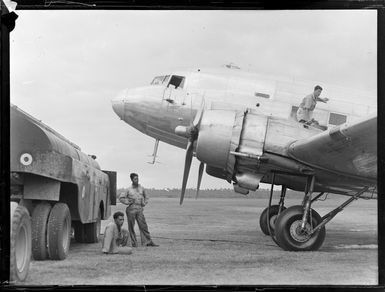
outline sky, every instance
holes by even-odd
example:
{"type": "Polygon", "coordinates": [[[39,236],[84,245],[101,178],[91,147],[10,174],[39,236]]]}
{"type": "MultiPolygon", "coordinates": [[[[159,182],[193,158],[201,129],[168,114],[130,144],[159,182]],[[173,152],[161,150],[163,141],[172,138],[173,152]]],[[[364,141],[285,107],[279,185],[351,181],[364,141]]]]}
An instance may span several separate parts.
{"type": "MultiPolygon", "coordinates": [[[[186,10],[172,11],[101,11],[54,11],[16,11],[19,17],[10,36],[11,46],[10,64],[11,92],[11,102],[57,131],[71,141],[80,146],[83,152],[96,155],[102,169],[117,171],[118,175],[117,187],[126,187],[130,185],[129,173],[139,172],[140,183],[147,188],[181,188],[185,151],[160,142],[158,152],[158,162],[154,165],[149,164],[155,140],[132,128],[117,117],[111,108],[111,100],[121,89],[147,85],[158,73],[171,72],[177,68],[219,67],[232,62],[245,70],[263,74],[286,76],[300,80],[317,80],[326,87],[331,84],[362,91],[377,92],[377,11],[371,10],[238,11],[190,11],[186,10]]],[[[230,188],[231,184],[205,174],[202,181],[202,188],[230,188]]],[[[199,162],[194,159],[187,187],[196,187],[199,162]]],[[[358,102],[377,103],[364,96],[358,102]]]]}

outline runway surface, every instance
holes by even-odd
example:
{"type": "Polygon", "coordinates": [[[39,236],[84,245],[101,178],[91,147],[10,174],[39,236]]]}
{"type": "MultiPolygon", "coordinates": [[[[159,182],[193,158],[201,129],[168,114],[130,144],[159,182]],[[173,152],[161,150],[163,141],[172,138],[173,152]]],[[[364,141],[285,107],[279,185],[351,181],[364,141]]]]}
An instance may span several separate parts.
{"type": "MultiPolygon", "coordinates": [[[[326,239],[320,250],[315,252],[287,252],[276,246],[270,237],[263,234],[259,227],[259,216],[268,203],[268,198],[238,197],[240,198],[222,199],[216,198],[186,199],[183,205],[179,206],[179,198],[152,198],[144,211],[152,237],[159,247],[136,247],[132,255],[102,255],[101,244],[80,244],[72,241],[69,255],[65,261],[32,261],[26,285],[261,285],[378,285],[377,216],[377,200],[360,200],[354,202],[332,220],[326,227],[326,239]]],[[[323,216],[347,198],[334,195],[332,199],[315,203],[314,208],[323,216]]],[[[299,199],[286,199],[286,206],[299,204],[299,199]]],[[[120,210],[124,212],[126,206],[119,204],[111,211],[120,210]]],[[[111,219],[102,222],[102,229],[111,219]]],[[[124,227],[128,228],[125,220],[124,227]]]]}

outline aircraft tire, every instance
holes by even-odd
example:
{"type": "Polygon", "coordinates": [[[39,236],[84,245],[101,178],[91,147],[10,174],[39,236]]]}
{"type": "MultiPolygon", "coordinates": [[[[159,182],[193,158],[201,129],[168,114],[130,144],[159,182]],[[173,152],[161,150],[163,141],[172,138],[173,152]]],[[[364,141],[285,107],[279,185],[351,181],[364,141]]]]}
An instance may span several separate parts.
{"type": "Polygon", "coordinates": [[[62,260],[66,258],[68,254],[69,250],[71,235],[71,217],[70,212],[68,206],[64,203],[56,203],[53,207],[49,216],[47,230],[48,253],[51,260],[62,260]]]}
{"type": "Polygon", "coordinates": [[[18,205],[11,216],[11,229],[10,252],[10,282],[19,282],[23,281],[27,278],[28,274],[31,257],[31,240],[32,234],[31,221],[29,213],[27,209],[23,206],[18,205]]]}
{"type": "MultiPolygon", "coordinates": [[[[285,250],[290,251],[314,251],[319,249],[323,243],[325,237],[326,231],[324,226],[317,232],[310,236],[307,234],[301,234],[299,230],[302,219],[303,213],[303,207],[299,205],[297,206],[293,206],[288,208],[279,215],[276,221],[275,228],[275,233],[277,242],[279,246],[285,250]]],[[[312,217],[312,223],[313,227],[317,226],[322,220],[320,215],[316,211],[312,209],[311,211],[312,217]]],[[[308,224],[307,228],[310,228],[310,225],[308,224]]]]}
{"type": "Polygon", "coordinates": [[[97,221],[96,222],[83,224],[79,221],[74,222],[75,238],[76,241],[82,243],[96,243],[99,241],[101,230],[101,210],[99,209],[97,221]]]}
{"type": "Polygon", "coordinates": [[[46,202],[42,202],[37,205],[34,209],[32,213],[32,253],[34,260],[44,260],[48,259],[47,240],[47,225],[50,212],[52,208],[50,204],[46,202]]]}
{"type": "MultiPolygon", "coordinates": [[[[269,235],[268,222],[270,222],[270,229],[274,236],[275,225],[275,221],[276,221],[279,209],[279,205],[272,205],[270,208],[269,215],[269,219],[267,218],[268,214],[268,211],[269,207],[266,207],[263,211],[260,216],[259,224],[262,231],[265,235],[269,235]]],[[[285,208],[287,207],[283,207],[283,210],[287,209],[285,208]]]]}

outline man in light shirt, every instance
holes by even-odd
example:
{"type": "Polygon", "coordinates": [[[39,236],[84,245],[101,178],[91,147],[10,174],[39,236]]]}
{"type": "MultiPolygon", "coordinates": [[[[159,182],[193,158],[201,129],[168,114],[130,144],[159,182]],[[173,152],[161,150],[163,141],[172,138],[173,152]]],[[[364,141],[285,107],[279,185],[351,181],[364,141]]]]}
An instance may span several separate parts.
{"type": "Polygon", "coordinates": [[[127,246],[128,240],[128,231],[122,227],[124,220],[124,214],[121,212],[115,212],[113,215],[114,221],[108,224],[105,229],[104,236],[102,244],[102,252],[105,254],[132,254],[132,248],[127,246]]]}
{"type": "Polygon", "coordinates": [[[314,87],[314,92],[304,97],[298,108],[297,113],[297,118],[298,122],[310,124],[311,122],[317,123],[312,117],[313,112],[317,103],[317,101],[320,101],[325,103],[330,99],[326,98],[321,98],[319,97],[322,91],[322,87],[318,85],[314,87]]]}
{"type": "Polygon", "coordinates": [[[128,224],[128,230],[130,235],[131,243],[132,247],[138,247],[135,231],[134,232],[135,221],[137,222],[140,231],[141,239],[141,244],[145,246],[158,246],[152,241],[151,237],[146,221],[143,211],[144,206],[149,202],[144,189],[139,183],[138,173],[131,173],[130,176],[132,183],[127,192],[120,195],[119,200],[122,203],[128,205],[126,209],[127,220],[128,224]]]}

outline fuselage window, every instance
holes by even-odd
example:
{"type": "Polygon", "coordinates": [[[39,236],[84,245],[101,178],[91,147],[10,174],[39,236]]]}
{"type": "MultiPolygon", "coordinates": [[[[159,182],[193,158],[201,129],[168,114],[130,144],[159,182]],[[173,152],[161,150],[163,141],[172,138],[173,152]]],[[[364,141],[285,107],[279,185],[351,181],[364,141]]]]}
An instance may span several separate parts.
{"type": "Polygon", "coordinates": [[[172,85],[176,88],[183,88],[185,77],[181,76],[173,75],[171,77],[168,85],[172,85]]]}
{"type": "Polygon", "coordinates": [[[164,76],[159,76],[155,77],[151,83],[151,85],[160,85],[166,83],[169,79],[170,75],[166,75],[164,76]]]}
{"type": "Polygon", "coordinates": [[[162,83],[163,84],[168,84],[170,77],[170,75],[166,75],[162,83]]]}
{"type": "Polygon", "coordinates": [[[330,113],[329,122],[329,124],[334,125],[340,125],[346,122],[347,120],[347,116],[345,115],[333,113],[330,113]]]}

